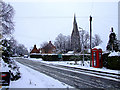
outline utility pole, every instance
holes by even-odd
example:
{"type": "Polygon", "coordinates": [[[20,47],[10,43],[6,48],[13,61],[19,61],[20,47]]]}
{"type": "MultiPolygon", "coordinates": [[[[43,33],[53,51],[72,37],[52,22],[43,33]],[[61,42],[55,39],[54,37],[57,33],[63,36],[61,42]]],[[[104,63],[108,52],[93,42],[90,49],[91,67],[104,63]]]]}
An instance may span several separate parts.
{"type": "Polygon", "coordinates": [[[83,28],[82,30],[82,41],[83,47],[82,45],[83,49],[83,67],[84,65],[84,46],[83,35],[83,28]]]}
{"type": "Polygon", "coordinates": [[[90,68],[92,65],[92,17],[90,15],[90,68]]]}
{"type": "Polygon", "coordinates": [[[82,36],[82,49],[83,55],[83,59],[82,63],[84,67],[84,45],[83,36],[83,32],[84,32],[83,28],[79,27],[80,30],[81,28],[82,36]]]}

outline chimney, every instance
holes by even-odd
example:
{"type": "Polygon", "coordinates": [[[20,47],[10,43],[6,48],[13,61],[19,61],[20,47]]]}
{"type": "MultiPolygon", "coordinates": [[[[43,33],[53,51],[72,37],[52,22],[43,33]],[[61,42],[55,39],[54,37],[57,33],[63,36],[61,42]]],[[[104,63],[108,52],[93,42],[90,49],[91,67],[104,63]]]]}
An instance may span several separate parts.
{"type": "Polygon", "coordinates": [[[52,41],[49,41],[49,45],[51,42],[52,41]]]}
{"type": "Polygon", "coordinates": [[[34,45],[34,48],[36,48],[36,45],[34,45]]]}
{"type": "Polygon", "coordinates": [[[113,27],[111,27],[111,32],[113,32],[113,27]]]}

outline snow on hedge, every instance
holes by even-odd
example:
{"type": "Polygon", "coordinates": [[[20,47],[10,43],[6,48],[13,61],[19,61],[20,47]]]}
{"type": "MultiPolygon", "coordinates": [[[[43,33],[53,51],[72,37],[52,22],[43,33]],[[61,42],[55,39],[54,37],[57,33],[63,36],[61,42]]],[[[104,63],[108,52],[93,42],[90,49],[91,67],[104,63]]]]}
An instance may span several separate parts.
{"type": "Polygon", "coordinates": [[[114,51],[110,53],[109,56],[109,57],[116,56],[120,56],[120,52],[116,52],[114,51]]]}

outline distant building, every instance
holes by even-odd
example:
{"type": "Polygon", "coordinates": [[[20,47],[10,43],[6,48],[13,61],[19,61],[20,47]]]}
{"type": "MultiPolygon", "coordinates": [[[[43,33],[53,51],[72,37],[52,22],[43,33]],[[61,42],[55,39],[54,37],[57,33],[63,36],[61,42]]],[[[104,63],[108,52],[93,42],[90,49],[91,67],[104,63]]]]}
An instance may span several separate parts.
{"type": "Polygon", "coordinates": [[[51,42],[50,40],[49,43],[42,48],[41,47],[41,52],[42,54],[45,53],[49,54],[56,53],[56,48],[51,42]]]}
{"type": "Polygon", "coordinates": [[[30,53],[40,53],[40,49],[37,49],[36,45],[34,45],[34,46],[30,53]]]}
{"type": "Polygon", "coordinates": [[[72,50],[76,53],[76,52],[80,52],[81,51],[80,48],[80,38],[77,24],[76,20],[76,16],[74,15],[73,28],[73,30],[71,36],[71,46],[72,50]]]}

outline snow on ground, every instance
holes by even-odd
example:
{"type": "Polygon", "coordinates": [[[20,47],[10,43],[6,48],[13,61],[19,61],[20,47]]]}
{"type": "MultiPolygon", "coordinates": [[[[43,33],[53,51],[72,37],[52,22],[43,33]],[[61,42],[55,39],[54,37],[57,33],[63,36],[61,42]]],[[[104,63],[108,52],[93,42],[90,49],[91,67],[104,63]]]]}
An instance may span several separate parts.
{"type": "MultiPolygon", "coordinates": [[[[11,81],[10,84],[9,88],[74,88],[70,86],[65,84],[66,83],[63,83],[53,78],[39,72],[28,67],[21,64],[17,62],[16,62],[19,67],[20,67],[21,77],[19,80],[15,81],[11,81]]],[[[1,64],[2,72],[8,72],[9,70],[8,65],[5,63],[4,62],[1,58],[0,60],[1,64]]],[[[4,89],[4,86],[3,87],[4,89]]]]}
{"type": "Polygon", "coordinates": [[[53,79],[53,78],[39,72],[28,67],[21,64],[17,62],[17,64],[20,68],[21,76],[22,76],[19,80],[15,81],[12,81],[10,84],[10,88],[71,88],[71,86],[69,86],[57,80],[53,79]]]}
{"type": "Polygon", "coordinates": [[[0,72],[9,72],[8,64],[4,63],[4,62],[0,57],[0,63],[1,65],[0,72]]]}
{"type": "Polygon", "coordinates": [[[78,61],[78,65],[74,65],[75,62],[73,61],[44,61],[40,58],[41,59],[31,58],[26,59],[28,58],[25,59],[34,61],[38,62],[41,62],[49,64],[58,65],[62,65],[70,67],[74,67],[86,69],[98,71],[105,72],[118,74],[119,71],[120,73],[120,70],[114,70],[106,69],[105,67],[101,68],[98,68],[90,67],[90,62],[89,61],[85,61],[85,65],[83,67],[82,65],[82,61],[78,61]]]}

